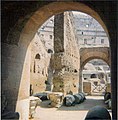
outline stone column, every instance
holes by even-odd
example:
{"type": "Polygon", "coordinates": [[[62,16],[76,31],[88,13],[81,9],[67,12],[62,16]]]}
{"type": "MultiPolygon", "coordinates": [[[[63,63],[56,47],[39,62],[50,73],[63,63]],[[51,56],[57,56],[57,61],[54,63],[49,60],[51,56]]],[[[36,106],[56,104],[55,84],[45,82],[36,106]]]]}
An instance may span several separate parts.
{"type": "Polygon", "coordinates": [[[53,84],[54,86],[53,91],[58,92],[63,92],[65,96],[67,93],[73,94],[78,92],[78,88],[79,76],[78,72],[79,68],[79,55],[78,46],[77,46],[74,28],[73,25],[74,27],[73,21],[72,23],[73,18],[70,13],[71,12],[66,12],[55,16],[54,23],[54,58],[54,71],[53,84]]]}
{"type": "Polygon", "coordinates": [[[54,21],[54,49],[55,53],[65,52],[64,51],[64,13],[56,15],[55,14],[54,21]]]}
{"type": "Polygon", "coordinates": [[[53,79],[53,86],[54,84],[53,89],[53,91],[57,92],[61,92],[65,91],[63,89],[64,84],[63,86],[64,82],[63,84],[63,78],[61,74],[62,70],[62,63],[64,48],[64,13],[56,15],[55,14],[54,23],[54,67],[55,71],[53,79]]]}

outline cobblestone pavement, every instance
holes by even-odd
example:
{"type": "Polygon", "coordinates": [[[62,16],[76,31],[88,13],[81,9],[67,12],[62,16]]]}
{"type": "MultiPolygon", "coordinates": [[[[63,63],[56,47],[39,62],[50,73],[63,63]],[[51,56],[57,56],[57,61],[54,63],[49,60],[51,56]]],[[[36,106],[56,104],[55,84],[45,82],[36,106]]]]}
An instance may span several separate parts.
{"type": "MultiPolygon", "coordinates": [[[[107,105],[105,105],[103,100],[103,96],[88,96],[85,98],[87,98],[83,103],[73,106],[70,107],[62,106],[59,108],[50,108],[48,107],[49,101],[47,101],[43,102],[40,106],[37,107],[36,112],[34,119],[35,120],[84,120],[85,117],[89,109],[93,107],[94,106],[99,105],[107,107],[105,106],[107,105]]],[[[110,113],[111,115],[111,112],[110,113]]]]}

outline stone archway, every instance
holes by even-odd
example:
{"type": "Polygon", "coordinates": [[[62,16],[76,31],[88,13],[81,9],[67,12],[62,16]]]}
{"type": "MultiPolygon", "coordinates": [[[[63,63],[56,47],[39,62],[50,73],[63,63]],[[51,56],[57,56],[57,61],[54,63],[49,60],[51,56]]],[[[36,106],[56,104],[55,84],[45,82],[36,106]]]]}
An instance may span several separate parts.
{"type": "MultiPolygon", "coordinates": [[[[88,14],[95,18],[102,26],[105,30],[108,36],[108,31],[104,23],[100,17],[97,12],[96,12],[92,9],[86,5],[82,3],[76,2],[53,2],[46,5],[44,4],[45,5],[41,8],[40,8],[33,14],[24,27],[24,28],[20,34],[20,38],[19,42],[17,46],[11,47],[8,46],[8,48],[12,55],[16,58],[14,62],[12,58],[11,57],[11,62],[16,66],[20,66],[18,67],[17,67],[17,71],[20,71],[20,73],[16,73],[19,77],[20,78],[16,78],[16,82],[20,83],[19,84],[17,94],[18,94],[17,99],[17,105],[16,110],[20,112],[21,114],[21,118],[25,118],[24,117],[22,113],[23,113],[23,111],[21,107],[22,102],[20,102],[29,96],[29,87],[30,79],[29,81],[30,71],[30,43],[39,27],[50,17],[53,15],[55,15],[61,13],[65,11],[70,10],[80,11],[88,14]],[[21,67],[22,65],[22,69],[21,67]]],[[[13,68],[9,68],[8,71],[13,70],[14,72],[14,69],[13,68]]],[[[13,38],[16,39],[19,39],[18,37],[16,38],[15,37],[13,33],[13,38]]],[[[12,80],[12,78],[13,77],[9,76],[9,80],[12,80]]],[[[29,109],[28,104],[27,105],[26,109],[28,110],[29,109]]],[[[11,31],[14,32],[12,33],[17,32],[15,28],[15,31],[11,31]]],[[[11,89],[14,89],[12,86],[11,89]]],[[[24,100],[23,102],[25,103],[24,100]]],[[[9,40],[9,37],[8,38],[9,40]]],[[[9,63],[10,65],[10,62],[9,63]]],[[[15,100],[16,102],[16,99],[15,100]]]]}
{"type": "Polygon", "coordinates": [[[109,66],[111,65],[110,54],[110,48],[108,47],[95,47],[93,48],[81,48],[80,51],[80,69],[83,69],[83,66],[89,61],[93,59],[101,59],[105,61],[109,66]]]}
{"type": "Polygon", "coordinates": [[[93,48],[81,48],[80,51],[80,65],[79,78],[80,78],[79,81],[79,90],[81,93],[82,89],[82,71],[85,64],[91,60],[96,59],[100,59],[104,61],[110,66],[111,66],[110,55],[110,51],[108,47],[95,47],[93,48]]]}
{"type": "MultiPolygon", "coordinates": [[[[94,56],[95,57],[91,57],[86,60],[82,65],[81,63],[81,66],[79,74],[79,92],[84,92],[84,88],[85,90],[85,91],[91,95],[95,95],[95,94],[99,95],[103,95],[103,93],[107,91],[107,90],[111,92],[111,86],[110,84],[112,83],[107,83],[108,81],[106,72],[99,72],[101,71],[96,72],[95,70],[91,71],[89,71],[86,73],[90,75],[89,77],[91,78],[88,78],[88,80],[93,78],[95,80],[95,79],[100,81],[98,82],[97,80],[98,84],[99,82],[98,86],[93,84],[95,82],[97,82],[95,81],[93,82],[87,81],[83,81],[82,76],[83,76],[82,73],[83,69],[84,71],[84,66],[90,61],[95,60],[93,59],[102,60],[104,62],[110,67],[110,62],[108,61],[106,62],[103,58],[94,56]]],[[[111,74],[111,71],[110,72],[111,74]]]]}
{"type": "Polygon", "coordinates": [[[90,15],[98,21],[102,26],[106,32],[109,37],[107,29],[104,23],[100,17],[97,12],[96,12],[92,9],[86,5],[82,3],[74,2],[62,2],[56,3],[58,2],[54,2],[49,4],[44,6],[44,7],[38,9],[31,17],[26,24],[24,28],[21,33],[19,42],[19,46],[25,44],[27,46],[29,45],[35,34],[38,29],[47,19],[53,15],[55,15],[63,12],[66,11],[70,10],[79,11],[86,13],[90,15]]]}

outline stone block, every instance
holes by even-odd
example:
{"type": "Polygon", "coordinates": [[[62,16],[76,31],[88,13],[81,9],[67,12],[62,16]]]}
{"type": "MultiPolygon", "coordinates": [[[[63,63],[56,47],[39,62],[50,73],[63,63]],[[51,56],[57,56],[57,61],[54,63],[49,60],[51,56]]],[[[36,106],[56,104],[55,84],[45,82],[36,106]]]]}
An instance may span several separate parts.
{"type": "Polygon", "coordinates": [[[60,107],[62,105],[63,97],[63,93],[59,92],[51,92],[53,93],[49,93],[48,96],[48,97],[51,101],[51,106],[54,107],[60,107]]]}
{"type": "Polygon", "coordinates": [[[29,110],[29,118],[33,118],[34,116],[36,107],[41,103],[41,102],[40,98],[32,96],[30,97],[29,98],[30,103],[29,110]]]}

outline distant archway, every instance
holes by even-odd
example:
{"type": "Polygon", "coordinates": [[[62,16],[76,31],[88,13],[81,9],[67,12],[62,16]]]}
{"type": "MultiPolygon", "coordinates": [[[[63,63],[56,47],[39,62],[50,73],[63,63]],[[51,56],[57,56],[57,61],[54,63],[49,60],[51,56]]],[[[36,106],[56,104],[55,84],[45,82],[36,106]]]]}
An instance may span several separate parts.
{"type": "Polygon", "coordinates": [[[104,60],[98,59],[93,59],[89,61],[85,64],[85,65],[80,73],[81,73],[80,82],[83,82],[78,84],[81,84],[82,91],[90,95],[104,95],[105,92],[111,92],[111,77],[108,75],[111,74],[110,67],[104,60]]]}
{"type": "Polygon", "coordinates": [[[80,70],[84,68],[82,67],[89,61],[93,59],[101,59],[106,62],[109,66],[111,65],[110,56],[110,48],[106,47],[101,48],[103,47],[96,47],[94,48],[81,48],[80,51],[80,70]]]}

